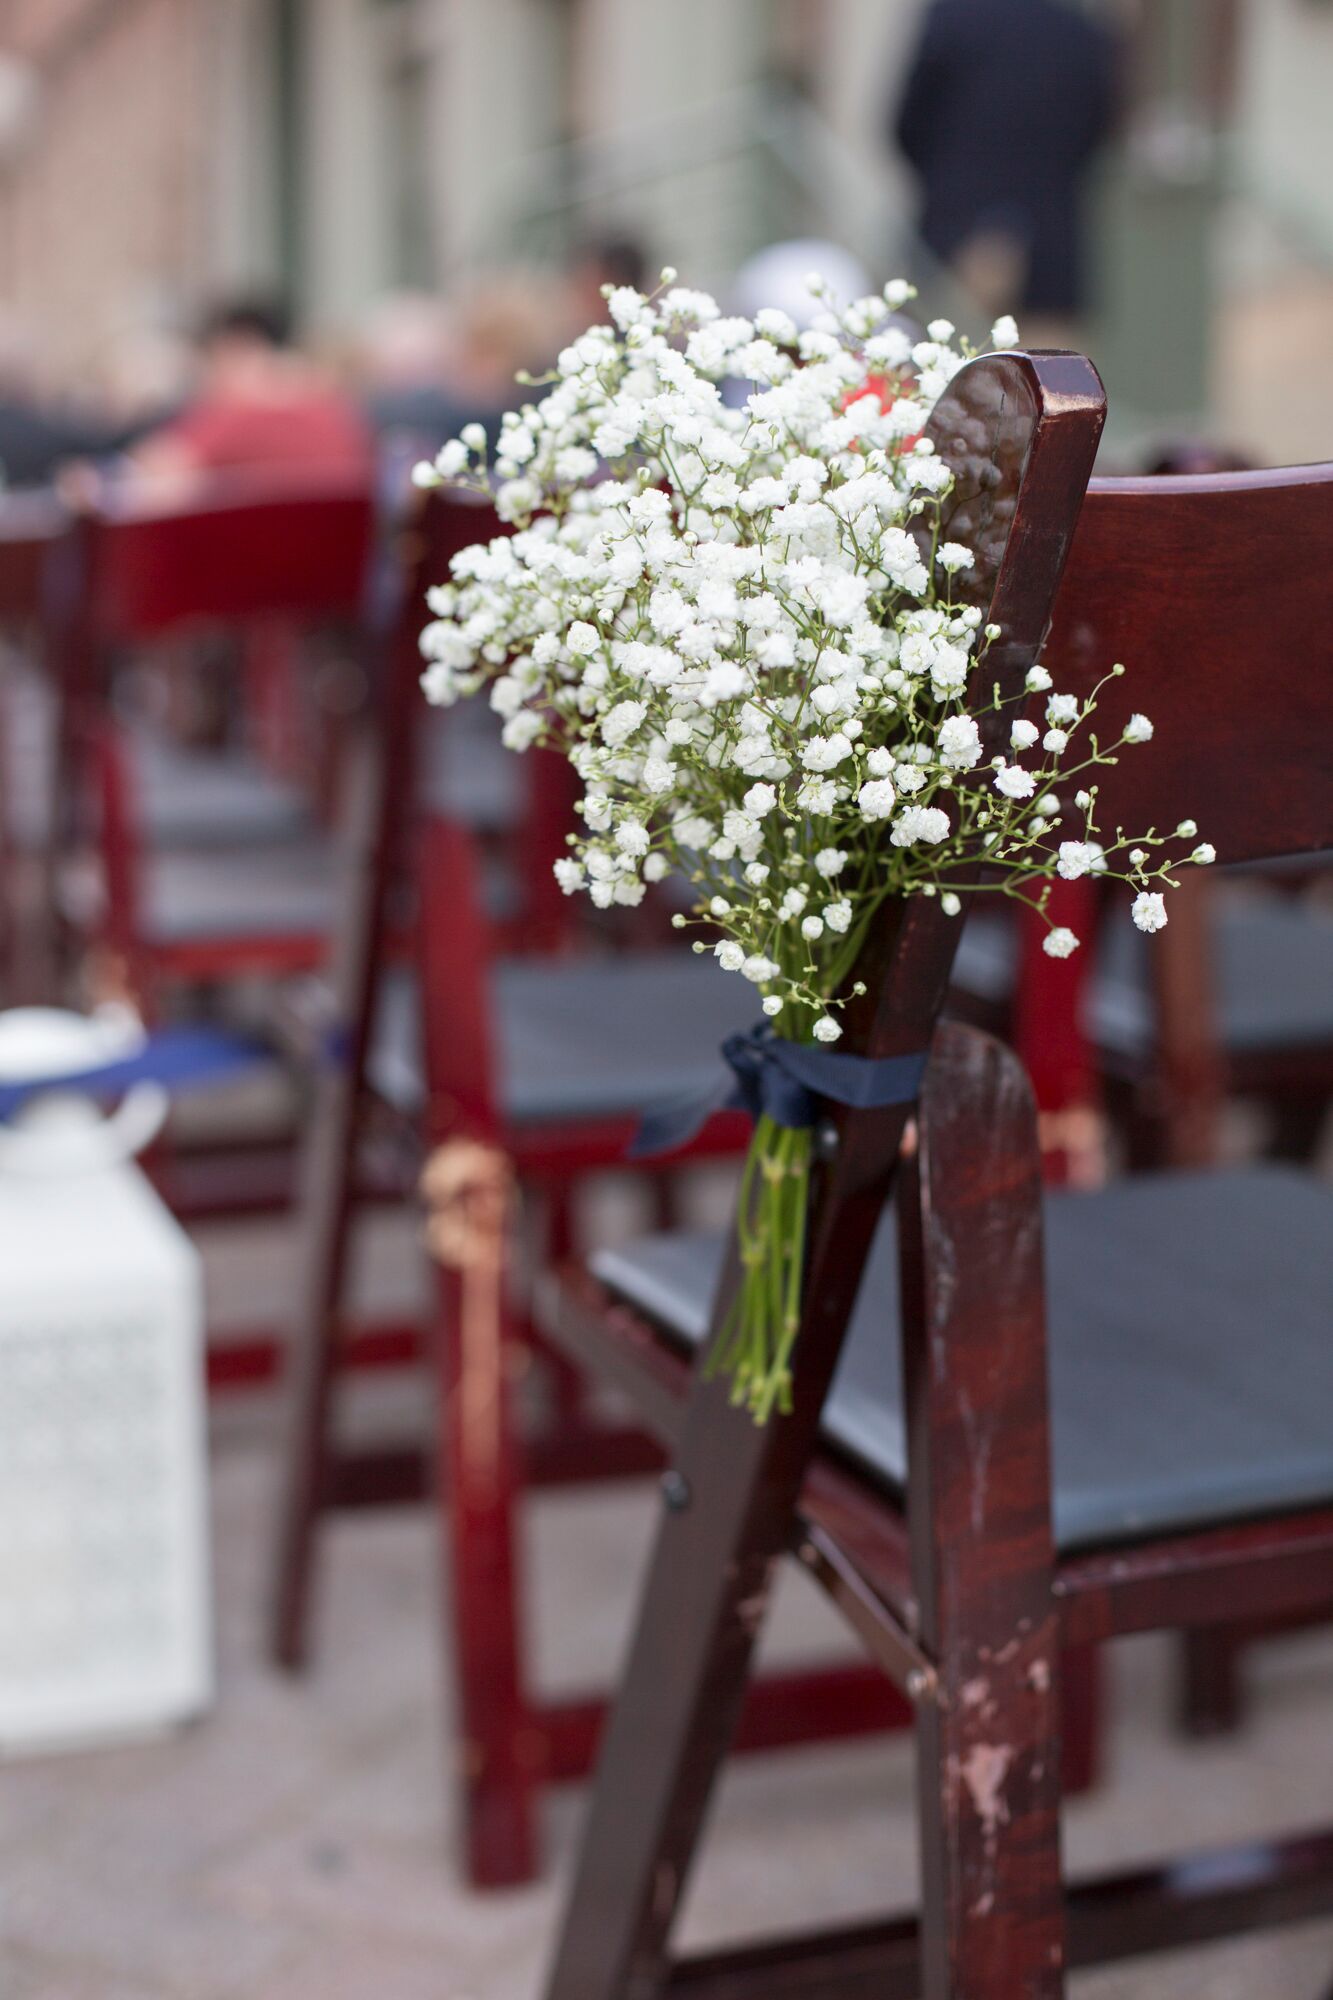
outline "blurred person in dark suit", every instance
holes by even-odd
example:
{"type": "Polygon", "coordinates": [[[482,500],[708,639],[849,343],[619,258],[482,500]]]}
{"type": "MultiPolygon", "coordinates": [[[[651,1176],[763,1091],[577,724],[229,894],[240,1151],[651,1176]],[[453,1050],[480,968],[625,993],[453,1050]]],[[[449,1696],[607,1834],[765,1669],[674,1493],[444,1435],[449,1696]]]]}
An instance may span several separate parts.
{"type": "Polygon", "coordinates": [[[292,346],[288,316],[277,302],[254,298],[222,305],[206,318],[199,338],[200,374],[195,393],[181,410],[137,445],[132,460],[138,471],[158,477],[259,468],[280,468],[352,477],[369,474],[374,460],[370,430],[360,411],[327,374],[292,346]]]}
{"type": "Polygon", "coordinates": [[[1064,0],[931,0],[891,133],[918,176],[922,198],[919,229],[926,245],[991,317],[1010,312],[1022,316],[1024,337],[1068,335],[1085,304],[1083,202],[1088,168],[1115,123],[1120,60],[1119,42],[1111,30],[1064,0]]]}

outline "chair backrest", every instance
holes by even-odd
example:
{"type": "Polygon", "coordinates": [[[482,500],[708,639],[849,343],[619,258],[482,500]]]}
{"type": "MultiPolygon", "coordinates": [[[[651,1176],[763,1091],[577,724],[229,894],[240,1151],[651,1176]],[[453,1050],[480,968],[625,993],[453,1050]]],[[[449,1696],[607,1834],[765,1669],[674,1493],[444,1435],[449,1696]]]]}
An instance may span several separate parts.
{"type": "Polygon", "coordinates": [[[97,637],[126,641],[154,638],[194,623],[241,623],[270,616],[298,620],[357,615],[364,609],[373,542],[374,502],[368,483],[313,481],[268,475],[221,475],[182,494],[178,489],[155,498],[152,489],[111,495],[81,521],[87,613],[97,637]]]}
{"type": "Polygon", "coordinates": [[[1085,501],[1045,655],[1059,688],[1082,693],[1119,661],[1128,671],[1103,691],[1095,727],[1106,742],[1136,709],[1152,717],[1153,741],[1123,753],[1115,769],[1098,774],[1102,825],[1168,830],[1183,818],[1193,818],[1225,863],[1320,851],[1333,846],[1333,463],[1268,471],[1092,481],[1085,501]]]}

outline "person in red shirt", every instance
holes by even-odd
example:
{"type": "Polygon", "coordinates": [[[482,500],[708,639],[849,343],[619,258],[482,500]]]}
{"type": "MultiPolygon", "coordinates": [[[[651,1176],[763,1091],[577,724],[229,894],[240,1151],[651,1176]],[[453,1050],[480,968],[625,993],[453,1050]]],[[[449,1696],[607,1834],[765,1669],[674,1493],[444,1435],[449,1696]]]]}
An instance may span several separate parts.
{"type": "Polygon", "coordinates": [[[281,307],[256,299],[224,305],[209,316],[200,335],[201,376],[197,394],[180,412],[140,442],[132,456],[138,471],[156,477],[269,468],[369,478],[374,460],[370,429],[358,410],[325,373],[290,346],[288,322],[281,307]]]}

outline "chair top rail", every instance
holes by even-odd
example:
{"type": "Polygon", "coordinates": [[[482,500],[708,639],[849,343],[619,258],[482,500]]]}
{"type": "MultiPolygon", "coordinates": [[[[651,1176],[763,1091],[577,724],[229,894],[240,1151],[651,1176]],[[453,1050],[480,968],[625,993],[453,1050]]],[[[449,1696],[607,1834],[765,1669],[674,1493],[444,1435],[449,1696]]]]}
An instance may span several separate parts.
{"type": "Polygon", "coordinates": [[[78,521],[92,586],[91,615],[98,632],[119,639],[150,638],[195,622],[240,623],[263,616],[309,618],[359,615],[364,609],[375,531],[375,499],[369,482],[268,473],[226,474],[168,487],[149,482],[139,489],[106,490],[78,521]]]}
{"type": "Polygon", "coordinates": [[[1153,741],[1122,754],[1115,768],[1098,773],[1100,827],[1169,829],[1185,816],[1195,820],[1224,863],[1324,851],[1333,844],[1333,463],[1265,470],[1091,481],[1043,655],[1059,689],[1085,695],[1118,661],[1127,671],[1102,691],[1093,728],[1107,743],[1135,710],[1150,716],[1153,741]]]}

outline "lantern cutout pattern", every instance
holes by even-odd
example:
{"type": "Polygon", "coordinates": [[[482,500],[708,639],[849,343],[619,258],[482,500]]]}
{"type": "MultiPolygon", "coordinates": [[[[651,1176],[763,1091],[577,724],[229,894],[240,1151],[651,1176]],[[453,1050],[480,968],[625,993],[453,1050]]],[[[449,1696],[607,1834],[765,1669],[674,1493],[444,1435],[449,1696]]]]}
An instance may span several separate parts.
{"type": "Polygon", "coordinates": [[[90,1097],[56,1082],[133,1056],[145,1039],[134,1015],[110,1009],[88,1018],[47,1008],[0,1013],[0,1100],[44,1081],[0,1127],[0,1755],[104,1742],[168,1728],[207,1709],[213,1684],[206,1499],[202,1276],[198,1254],[133,1161],[167,1115],[167,1093],[154,1082],[135,1082],[108,1117],[90,1097]]]}

